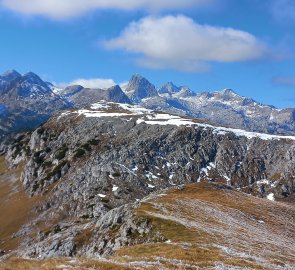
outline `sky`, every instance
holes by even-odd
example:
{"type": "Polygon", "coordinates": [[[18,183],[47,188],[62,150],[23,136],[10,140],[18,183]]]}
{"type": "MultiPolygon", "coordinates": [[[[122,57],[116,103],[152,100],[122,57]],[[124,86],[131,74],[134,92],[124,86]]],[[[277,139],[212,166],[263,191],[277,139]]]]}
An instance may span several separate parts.
{"type": "Polygon", "coordinates": [[[46,80],[59,85],[79,84],[90,87],[105,87],[126,82],[135,73],[140,74],[159,87],[170,80],[177,85],[188,85],[194,92],[212,91],[230,88],[242,95],[250,97],[262,103],[273,105],[280,108],[287,107],[295,107],[295,0],[289,0],[74,0],[0,0],[0,73],[13,68],[23,74],[31,70],[46,80]]]}

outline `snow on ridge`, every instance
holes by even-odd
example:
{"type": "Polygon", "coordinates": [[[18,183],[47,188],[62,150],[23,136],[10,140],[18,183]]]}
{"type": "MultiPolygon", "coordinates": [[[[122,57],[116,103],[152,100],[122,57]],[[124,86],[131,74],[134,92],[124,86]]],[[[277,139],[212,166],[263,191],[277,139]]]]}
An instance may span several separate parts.
{"type": "Polygon", "coordinates": [[[126,113],[117,113],[102,111],[96,111],[84,109],[80,109],[82,110],[78,110],[77,112],[79,115],[83,115],[88,118],[95,117],[93,118],[108,117],[113,117],[126,116],[130,116],[130,114],[126,113]]]}
{"type": "Polygon", "coordinates": [[[291,140],[295,141],[295,136],[289,136],[273,135],[262,133],[247,131],[241,129],[237,129],[231,128],[214,126],[209,124],[201,123],[196,122],[192,119],[182,117],[165,113],[158,113],[140,106],[138,105],[134,105],[101,101],[103,102],[94,103],[91,107],[92,110],[85,109],[81,109],[73,113],[77,113],[86,117],[93,117],[97,118],[104,117],[112,117],[131,116],[138,115],[144,117],[137,119],[136,123],[139,124],[144,123],[150,125],[159,125],[186,126],[190,126],[201,127],[207,129],[212,129],[214,134],[224,135],[231,132],[235,134],[236,136],[247,137],[248,139],[259,138],[263,140],[277,140],[284,139],[291,140]],[[109,112],[106,110],[112,108],[112,105],[118,107],[124,111],[122,112],[109,112]]]}
{"type": "Polygon", "coordinates": [[[121,103],[117,103],[118,106],[123,109],[137,114],[152,113],[152,111],[143,107],[136,105],[125,104],[121,103]]]}
{"type": "Polygon", "coordinates": [[[108,104],[100,102],[101,103],[96,103],[92,104],[90,108],[93,110],[105,109],[109,109],[110,107],[108,104]]]}
{"type": "Polygon", "coordinates": [[[177,116],[165,114],[159,114],[151,117],[147,116],[149,120],[139,119],[137,120],[137,124],[144,123],[151,125],[160,125],[191,126],[196,126],[200,127],[213,129],[214,133],[217,134],[221,134],[223,135],[227,133],[231,132],[238,136],[245,137],[249,138],[247,139],[259,138],[263,140],[273,140],[287,139],[295,141],[295,136],[287,136],[273,135],[262,133],[252,132],[239,129],[230,128],[222,127],[218,127],[208,124],[206,124],[194,122],[189,119],[184,118],[177,116]],[[154,119],[156,120],[151,120],[154,119]]]}

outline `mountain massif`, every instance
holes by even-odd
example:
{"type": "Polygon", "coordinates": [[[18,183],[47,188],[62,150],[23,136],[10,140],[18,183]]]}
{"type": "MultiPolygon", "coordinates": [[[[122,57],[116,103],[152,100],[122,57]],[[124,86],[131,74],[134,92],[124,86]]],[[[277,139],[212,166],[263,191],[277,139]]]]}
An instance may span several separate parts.
{"type": "Polygon", "coordinates": [[[260,104],[251,99],[239,96],[231,90],[197,94],[185,86],[179,87],[170,82],[158,89],[141,75],[134,75],[126,87],[114,86],[108,89],[90,89],[77,85],[59,89],[41,80],[37,75],[30,73],[23,75],[13,71],[1,75],[1,125],[4,140],[1,145],[0,170],[0,269],[157,269],[279,269],[295,269],[295,143],[293,109],[279,110],[273,107],[260,104]]]}
{"type": "Polygon", "coordinates": [[[70,107],[83,108],[101,100],[131,104],[138,104],[149,109],[162,111],[183,116],[187,116],[207,119],[217,124],[258,132],[291,135],[295,133],[295,109],[276,109],[275,107],[261,104],[249,98],[238,95],[233,90],[227,89],[221,91],[196,93],[185,86],[178,87],[170,82],[157,89],[154,85],[140,75],[133,75],[127,85],[121,88],[117,85],[107,89],[91,89],[78,85],[69,86],[58,90],[51,84],[43,81],[34,73],[29,73],[22,75],[15,71],[9,71],[0,76],[0,135],[8,134],[21,131],[30,130],[45,122],[55,113],[70,107]]]}

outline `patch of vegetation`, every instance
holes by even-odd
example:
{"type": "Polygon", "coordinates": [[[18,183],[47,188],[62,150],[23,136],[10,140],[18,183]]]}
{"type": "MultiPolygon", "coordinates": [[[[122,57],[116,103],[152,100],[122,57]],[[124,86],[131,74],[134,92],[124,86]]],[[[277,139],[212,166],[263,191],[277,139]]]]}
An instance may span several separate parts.
{"type": "Polygon", "coordinates": [[[92,150],[90,144],[88,143],[86,143],[81,146],[81,147],[87,151],[91,151],[92,150]]]}
{"type": "Polygon", "coordinates": [[[92,235],[92,231],[89,229],[87,229],[80,232],[75,236],[74,241],[77,248],[81,248],[82,247],[86,244],[89,244],[90,239],[92,235]]]}
{"type": "Polygon", "coordinates": [[[44,168],[48,168],[52,166],[52,161],[51,160],[47,160],[45,161],[44,161],[42,165],[43,165],[44,168]]]}
{"type": "Polygon", "coordinates": [[[21,150],[22,150],[21,146],[18,144],[17,143],[14,147],[14,148],[12,156],[14,159],[19,155],[21,154],[21,150]]]}
{"type": "Polygon", "coordinates": [[[44,158],[40,155],[44,152],[42,150],[40,151],[38,151],[34,153],[33,158],[34,162],[40,165],[41,164],[44,162],[44,158]]]}
{"type": "Polygon", "coordinates": [[[74,157],[76,158],[80,158],[81,157],[86,153],[84,149],[80,148],[79,148],[75,150],[75,154],[74,157]]]}
{"type": "Polygon", "coordinates": [[[41,127],[37,129],[37,134],[42,135],[44,133],[45,129],[42,127],[41,127]]]}
{"type": "Polygon", "coordinates": [[[32,191],[34,192],[38,189],[40,185],[38,181],[35,181],[32,187],[32,191]]]}
{"type": "Polygon", "coordinates": [[[88,140],[87,143],[91,145],[94,145],[95,146],[99,144],[99,140],[97,139],[90,139],[92,140],[88,140]]]}
{"type": "Polygon", "coordinates": [[[67,164],[67,161],[64,161],[62,162],[58,165],[50,172],[47,175],[43,180],[46,181],[48,181],[53,177],[61,173],[61,169],[67,164]]]}
{"type": "Polygon", "coordinates": [[[66,154],[69,149],[67,145],[66,144],[62,144],[64,145],[59,149],[57,151],[55,154],[55,158],[59,160],[63,159],[66,155],[66,154]]]}
{"type": "Polygon", "coordinates": [[[120,177],[121,175],[121,173],[119,172],[116,172],[112,173],[112,176],[115,177],[120,177]]]}
{"type": "Polygon", "coordinates": [[[46,147],[45,150],[46,153],[50,153],[52,151],[50,147],[46,147]]]}
{"type": "Polygon", "coordinates": [[[100,199],[102,200],[101,201],[104,203],[108,203],[109,202],[109,198],[105,197],[100,199]]]}
{"type": "Polygon", "coordinates": [[[276,173],[271,176],[271,180],[276,181],[281,179],[281,173],[276,173]]]}

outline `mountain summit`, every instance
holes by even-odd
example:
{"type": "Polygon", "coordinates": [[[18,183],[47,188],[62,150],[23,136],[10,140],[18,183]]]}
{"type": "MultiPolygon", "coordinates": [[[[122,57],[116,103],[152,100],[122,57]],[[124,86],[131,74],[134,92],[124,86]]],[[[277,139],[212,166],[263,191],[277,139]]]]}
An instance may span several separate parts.
{"type": "Polygon", "coordinates": [[[125,90],[125,92],[127,95],[132,101],[136,103],[140,103],[142,99],[158,96],[158,93],[154,85],[152,84],[146,79],[140,75],[136,74],[131,77],[131,78],[125,90]]]}

